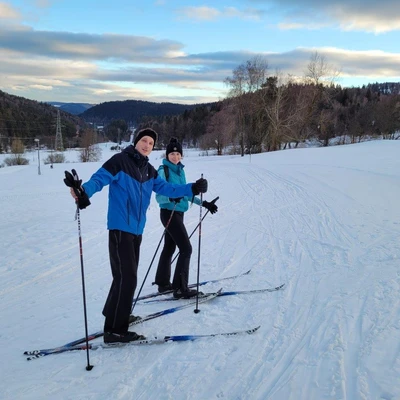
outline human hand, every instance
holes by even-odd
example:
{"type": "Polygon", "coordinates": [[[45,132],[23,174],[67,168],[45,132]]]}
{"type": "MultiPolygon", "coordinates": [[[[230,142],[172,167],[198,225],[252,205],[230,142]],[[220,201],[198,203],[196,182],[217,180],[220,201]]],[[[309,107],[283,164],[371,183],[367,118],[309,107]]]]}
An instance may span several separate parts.
{"type": "Polygon", "coordinates": [[[217,201],[219,197],[218,197],[211,201],[212,202],[203,201],[202,206],[203,206],[209,211],[210,211],[212,215],[218,211],[218,207],[219,206],[215,205],[216,199],[217,201]]]}
{"type": "Polygon", "coordinates": [[[202,178],[200,178],[193,184],[192,185],[192,191],[194,195],[197,195],[201,193],[206,193],[208,188],[208,183],[206,179],[202,178]]]}

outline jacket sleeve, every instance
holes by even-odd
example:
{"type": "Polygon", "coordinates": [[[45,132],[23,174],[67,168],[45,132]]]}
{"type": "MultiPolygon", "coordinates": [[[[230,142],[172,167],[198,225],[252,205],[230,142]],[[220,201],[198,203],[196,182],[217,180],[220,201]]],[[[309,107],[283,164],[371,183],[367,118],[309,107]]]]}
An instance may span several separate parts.
{"type": "MultiPolygon", "coordinates": [[[[156,193],[156,200],[160,205],[162,204],[166,204],[170,202],[168,197],[161,194],[156,193]]],[[[165,181],[166,181],[165,173],[164,170],[163,166],[160,166],[158,170],[158,177],[159,177],[165,181]]]]}
{"type": "Polygon", "coordinates": [[[103,187],[110,184],[115,178],[110,172],[103,167],[101,167],[98,171],[94,173],[88,181],[82,185],[85,191],[89,198],[95,193],[101,191],[103,187]]]}
{"type": "MultiPolygon", "coordinates": [[[[198,204],[196,205],[201,205],[201,201],[200,198],[193,196],[193,193],[191,193],[191,195],[185,198],[188,202],[198,204]]],[[[185,183],[186,181],[186,175],[183,169],[182,172],[184,177],[185,183]]]]}
{"type": "Polygon", "coordinates": [[[153,190],[155,193],[163,195],[169,198],[188,197],[192,196],[192,183],[180,185],[181,184],[172,184],[167,182],[158,175],[154,180],[153,190]]]}
{"type": "Polygon", "coordinates": [[[202,203],[200,199],[201,198],[195,197],[193,197],[193,194],[192,196],[188,198],[188,202],[189,200],[191,203],[193,198],[193,203],[194,203],[200,206],[202,203]]]}

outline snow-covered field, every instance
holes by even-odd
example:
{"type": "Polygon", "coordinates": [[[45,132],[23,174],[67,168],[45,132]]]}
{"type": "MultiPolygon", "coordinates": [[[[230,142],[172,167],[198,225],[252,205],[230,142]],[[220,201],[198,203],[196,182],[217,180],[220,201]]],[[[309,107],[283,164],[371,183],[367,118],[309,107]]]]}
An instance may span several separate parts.
{"type": "MultiPolygon", "coordinates": [[[[220,195],[218,214],[207,216],[202,225],[200,279],[220,278],[251,270],[248,276],[202,287],[205,291],[264,288],[286,283],[286,291],[271,293],[222,297],[200,306],[200,314],[188,309],[138,325],[136,331],[147,336],[220,332],[262,326],[254,335],[214,338],[190,342],[96,350],[89,353],[93,371],[86,371],[86,351],[80,351],[54,355],[28,362],[22,351],[58,346],[84,336],[81,275],[75,206],[63,181],[65,169],[75,168],[83,180],[87,180],[102,163],[68,163],[51,168],[42,164],[42,175],[38,175],[35,154],[30,155],[31,166],[0,168],[1,261],[0,270],[1,365],[0,399],[19,399],[246,400],[359,400],[400,400],[400,141],[375,141],[361,144],[324,148],[290,150],[249,156],[199,157],[198,152],[187,152],[184,162],[188,181],[196,180],[202,172],[209,181],[209,191],[204,198],[208,200],[220,195]]],[[[89,333],[101,330],[103,325],[102,309],[111,280],[108,258],[106,222],[107,189],[92,198],[92,205],[81,213],[89,333]]],[[[141,252],[139,285],[143,280],[163,231],[157,204],[153,198],[149,211],[141,252]]],[[[134,314],[143,315],[172,306],[172,303],[138,303],[134,314]]],[[[191,281],[196,281],[199,237],[196,233],[192,238],[193,250],[191,281]]],[[[187,228],[190,233],[199,221],[199,207],[194,206],[186,214],[187,228]]],[[[151,285],[156,267],[154,263],[142,293],[155,291],[151,285]]],[[[161,151],[151,154],[152,163],[157,167],[161,161],[161,151]]],[[[103,161],[112,154],[107,148],[103,148],[103,161]]],[[[66,156],[71,161],[78,159],[73,151],[66,156]]]]}

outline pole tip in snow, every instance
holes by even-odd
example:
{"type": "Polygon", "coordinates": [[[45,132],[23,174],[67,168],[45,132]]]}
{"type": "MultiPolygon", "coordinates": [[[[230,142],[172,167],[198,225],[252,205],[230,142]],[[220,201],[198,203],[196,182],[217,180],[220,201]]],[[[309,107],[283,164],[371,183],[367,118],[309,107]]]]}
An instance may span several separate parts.
{"type": "Polygon", "coordinates": [[[194,314],[195,312],[196,314],[200,312],[200,309],[195,308],[197,309],[194,310],[194,314]]]}
{"type": "Polygon", "coordinates": [[[86,368],[87,371],[91,371],[93,368],[93,366],[91,365],[87,365],[86,368]]]}

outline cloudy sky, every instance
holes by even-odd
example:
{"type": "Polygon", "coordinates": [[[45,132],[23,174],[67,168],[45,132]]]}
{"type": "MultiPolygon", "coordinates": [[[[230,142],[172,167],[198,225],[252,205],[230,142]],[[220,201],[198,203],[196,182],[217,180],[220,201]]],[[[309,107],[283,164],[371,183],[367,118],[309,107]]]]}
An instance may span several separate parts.
{"type": "Polygon", "coordinates": [[[136,99],[160,102],[165,101],[190,104],[217,100],[226,97],[227,89],[223,82],[238,65],[260,54],[268,61],[270,74],[277,72],[303,77],[312,53],[318,52],[334,70],[341,72],[338,83],[344,86],[361,86],[368,83],[400,81],[400,0],[330,0],[325,2],[318,0],[241,0],[234,1],[122,0],[22,0],[0,1],[0,89],[5,92],[40,101],[52,101],[97,103],[114,100],[136,99]]]}

